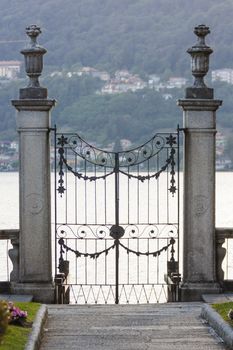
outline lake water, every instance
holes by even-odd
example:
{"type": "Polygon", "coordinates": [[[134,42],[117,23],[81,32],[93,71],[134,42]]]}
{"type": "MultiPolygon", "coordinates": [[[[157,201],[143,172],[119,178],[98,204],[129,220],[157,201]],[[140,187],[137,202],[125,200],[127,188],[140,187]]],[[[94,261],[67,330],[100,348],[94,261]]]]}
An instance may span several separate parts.
{"type": "MultiPolygon", "coordinates": [[[[0,173],[0,192],[1,196],[0,207],[0,229],[13,229],[19,227],[19,208],[18,177],[18,173],[0,173]]],[[[216,227],[233,227],[233,172],[218,172],[216,175],[216,227]]],[[[0,280],[7,280],[11,265],[6,266],[7,247],[5,241],[0,241],[0,280]]],[[[181,185],[182,183],[182,173],[181,175],[181,185]]],[[[52,183],[52,191],[54,190],[52,183]]]]}

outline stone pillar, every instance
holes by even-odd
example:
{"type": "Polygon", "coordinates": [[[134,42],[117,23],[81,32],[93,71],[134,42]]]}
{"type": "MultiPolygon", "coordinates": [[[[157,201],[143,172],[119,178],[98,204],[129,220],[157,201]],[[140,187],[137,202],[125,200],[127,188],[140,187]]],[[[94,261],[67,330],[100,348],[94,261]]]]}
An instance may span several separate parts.
{"type": "Polygon", "coordinates": [[[52,281],[51,240],[51,204],[50,181],[50,111],[56,102],[47,98],[47,89],[40,86],[38,78],[41,74],[43,66],[43,56],[47,51],[37,44],[37,37],[41,32],[39,27],[32,25],[26,29],[26,33],[32,39],[29,47],[21,51],[25,58],[26,71],[29,78],[29,83],[27,87],[20,90],[20,94],[19,99],[11,102],[17,110],[17,127],[19,135],[19,154],[20,168],[19,172],[20,200],[20,243],[19,282],[12,285],[12,292],[19,294],[33,294],[34,300],[46,303],[52,303],[54,300],[54,287],[52,281]]]}
{"type": "Polygon", "coordinates": [[[213,50],[205,44],[205,36],[210,33],[209,28],[204,25],[199,25],[194,31],[198,38],[198,43],[187,51],[192,57],[192,73],[195,79],[193,86],[186,89],[186,94],[185,99],[179,100],[178,103],[183,109],[184,123],[184,197],[183,228],[183,282],[181,286],[181,301],[190,301],[201,300],[202,294],[213,293],[220,293],[220,288],[216,278],[215,212],[215,146],[216,124],[216,111],[222,102],[214,99],[213,89],[207,87],[204,82],[204,77],[208,71],[209,67],[209,56],[213,50]]]}

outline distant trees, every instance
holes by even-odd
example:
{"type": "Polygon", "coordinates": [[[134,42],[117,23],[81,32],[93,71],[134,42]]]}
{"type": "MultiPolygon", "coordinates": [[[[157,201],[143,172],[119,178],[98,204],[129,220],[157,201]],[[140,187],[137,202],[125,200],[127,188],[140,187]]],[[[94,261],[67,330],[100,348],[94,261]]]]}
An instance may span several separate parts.
{"type": "Polygon", "coordinates": [[[28,6],[26,1],[10,0],[1,0],[1,6],[0,31],[1,59],[20,59],[19,51],[25,45],[19,41],[24,39],[25,18],[29,18],[31,22],[36,23],[41,26],[43,33],[39,40],[48,50],[46,57],[46,65],[63,67],[67,68],[77,63],[86,66],[100,66],[110,71],[126,68],[138,72],[163,74],[166,69],[171,70],[173,74],[190,74],[189,59],[185,52],[187,48],[194,44],[196,39],[192,33],[193,27],[203,22],[210,26],[212,33],[207,40],[215,50],[215,54],[212,67],[233,67],[233,50],[232,41],[233,23],[231,16],[233,9],[233,2],[228,0],[222,0],[220,4],[219,0],[196,0],[192,2],[185,0],[173,0],[171,6],[171,0],[69,0],[68,4],[61,0],[39,0],[28,6]]]}
{"type": "MultiPolygon", "coordinates": [[[[146,141],[155,133],[161,130],[175,130],[178,123],[182,126],[182,112],[176,103],[177,99],[181,98],[185,95],[183,89],[175,89],[169,90],[169,94],[172,94],[172,98],[165,100],[163,94],[167,91],[159,92],[148,89],[139,90],[135,92],[130,92],[112,95],[100,95],[95,92],[102,87],[103,82],[88,76],[79,77],[75,76],[68,78],[56,76],[52,78],[48,76],[47,78],[41,80],[41,84],[48,88],[50,98],[54,98],[58,101],[57,105],[52,112],[52,124],[56,123],[59,130],[73,131],[78,133],[88,141],[96,143],[103,147],[118,141],[116,139],[129,139],[135,146],[146,141]]],[[[0,102],[1,106],[0,117],[0,139],[5,140],[12,140],[17,138],[15,119],[15,111],[11,104],[11,99],[18,98],[18,89],[26,85],[26,81],[18,81],[9,83],[0,82],[0,102]]],[[[233,86],[221,83],[215,84],[215,93],[216,97],[224,100],[223,106],[219,109],[217,121],[219,126],[223,129],[227,128],[228,134],[232,134],[233,129],[232,114],[233,108],[232,104],[233,86]]],[[[232,146],[229,142],[229,155],[232,146]]]]}
{"type": "Polygon", "coordinates": [[[68,105],[63,110],[59,109],[56,115],[57,125],[75,130],[89,140],[96,141],[100,144],[105,145],[114,141],[118,137],[121,139],[128,139],[134,143],[143,142],[158,130],[166,128],[171,129],[175,129],[178,122],[181,118],[181,114],[176,105],[176,99],[165,101],[160,93],[150,90],[144,89],[134,93],[130,92],[117,95],[97,95],[81,96],[68,105]]]}

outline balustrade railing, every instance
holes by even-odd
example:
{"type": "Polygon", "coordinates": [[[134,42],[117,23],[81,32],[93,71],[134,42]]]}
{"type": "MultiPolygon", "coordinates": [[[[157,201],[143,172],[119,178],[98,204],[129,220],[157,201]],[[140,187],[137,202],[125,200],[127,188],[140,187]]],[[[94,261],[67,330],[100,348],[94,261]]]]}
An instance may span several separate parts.
{"type": "Polygon", "coordinates": [[[0,293],[7,292],[9,286],[9,282],[14,282],[18,281],[19,273],[19,231],[20,230],[16,229],[0,230],[0,240],[1,262],[0,266],[4,268],[1,269],[0,282],[0,293]]]}
{"type": "MultiPolygon", "coordinates": [[[[14,282],[18,281],[19,271],[19,229],[7,229],[5,230],[0,230],[1,263],[0,265],[4,267],[1,271],[0,284],[0,293],[5,287],[8,282],[14,282]]],[[[233,290],[233,228],[216,228],[216,268],[217,278],[224,290],[233,290]]]]}
{"type": "Polygon", "coordinates": [[[233,228],[216,228],[216,268],[217,278],[224,291],[233,291],[233,228]]]}

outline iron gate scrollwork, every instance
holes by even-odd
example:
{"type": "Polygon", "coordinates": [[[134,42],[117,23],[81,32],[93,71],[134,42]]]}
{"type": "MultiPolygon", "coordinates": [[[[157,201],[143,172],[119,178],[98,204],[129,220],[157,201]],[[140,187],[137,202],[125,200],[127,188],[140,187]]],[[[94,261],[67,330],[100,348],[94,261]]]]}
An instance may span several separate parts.
{"type": "Polygon", "coordinates": [[[77,303],[138,303],[167,301],[167,285],[164,281],[164,275],[167,271],[167,266],[175,266],[177,277],[179,270],[178,263],[179,249],[179,133],[158,133],[143,145],[130,150],[118,152],[103,150],[89,144],[78,135],[74,133],[59,133],[55,132],[55,212],[56,270],[61,271],[67,260],[70,262],[69,277],[64,283],[71,286],[73,301],[77,303]]]}

